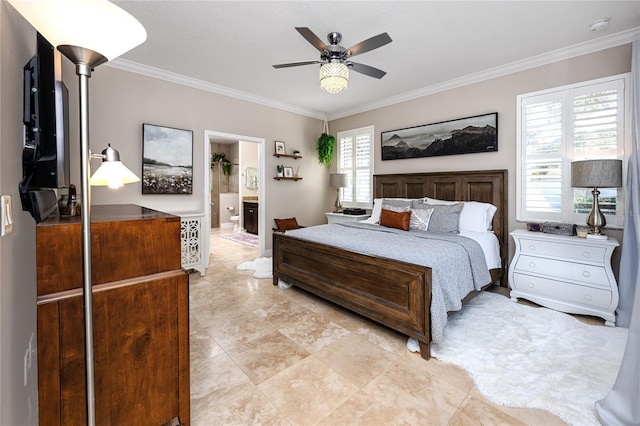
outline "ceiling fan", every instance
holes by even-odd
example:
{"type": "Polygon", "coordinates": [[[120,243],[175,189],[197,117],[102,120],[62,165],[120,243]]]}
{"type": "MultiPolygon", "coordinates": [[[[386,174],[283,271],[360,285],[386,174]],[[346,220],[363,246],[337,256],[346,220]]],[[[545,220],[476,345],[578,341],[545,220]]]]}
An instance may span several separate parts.
{"type": "Polygon", "coordinates": [[[347,88],[349,73],[349,69],[379,79],[385,76],[386,72],[370,66],[350,61],[350,57],[379,48],[393,41],[386,32],[363,41],[347,49],[339,45],[343,35],[337,32],[332,32],[327,35],[328,46],[307,27],[296,27],[295,29],[311,44],[322,53],[319,60],[289,63],[273,65],[275,69],[315,64],[321,64],[320,71],[320,84],[322,89],[331,93],[338,93],[347,88]]]}

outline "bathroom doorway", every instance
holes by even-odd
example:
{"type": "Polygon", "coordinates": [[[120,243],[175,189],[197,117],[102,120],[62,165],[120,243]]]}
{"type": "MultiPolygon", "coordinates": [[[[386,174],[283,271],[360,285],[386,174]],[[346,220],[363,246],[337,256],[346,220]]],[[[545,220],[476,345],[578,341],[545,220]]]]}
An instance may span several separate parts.
{"type": "MultiPolygon", "coordinates": [[[[222,228],[230,228],[240,231],[244,228],[243,219],[243,200],[259,203],[264,199],[264,185],[260,185],[264,179],[264,139],[223,133],[211,131],[205,131],[205,162],[206,166],[205,191],[205,204],[208,208],[204,215],[207,220],[207,230],[210,236],[211,229],[222,228]],[[215,153],[219,159],[223,153],[225,161],[214,164],[210,161],[215,153]]],[[[264,209],[259,207],[257,221],[259,230],[265,228],[264,209]]],[[[264,232],[258,232],[259,249],[262,256],[265,249],[264,232]]]]}

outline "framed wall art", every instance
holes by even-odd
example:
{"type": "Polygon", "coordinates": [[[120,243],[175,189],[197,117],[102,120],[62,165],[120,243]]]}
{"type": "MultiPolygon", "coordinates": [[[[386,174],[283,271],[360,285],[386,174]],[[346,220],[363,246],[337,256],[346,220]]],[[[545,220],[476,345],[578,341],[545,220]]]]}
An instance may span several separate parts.
{"type": "Polygon", "coordinates": [[[286,154],[285,146],[285,142],[281,141],[275,141],[275,154],[282,155],[286,154]]]}
{"type": "Polygon", "coordinates": [[[437,156],[459,154],[489,152],[498,150],[498,129],[497,125],[498,117],[497,113],[486,114],[396,130],[381,132],[382,160],[389,160],[428,157],[437,156]]]}
{"type": "Polygon", "coordinates": [[[192,194],[193,172],[193,131],[153,125],[144,123],[143,128],[143,167],[142,194],[192,194]]]}
{"type": "Polygon", "coordinates": [[[285,166],[284,169],[284,177],[289,178],[293,178],[294,176],[293,168],[291,167],[285,166]]]}

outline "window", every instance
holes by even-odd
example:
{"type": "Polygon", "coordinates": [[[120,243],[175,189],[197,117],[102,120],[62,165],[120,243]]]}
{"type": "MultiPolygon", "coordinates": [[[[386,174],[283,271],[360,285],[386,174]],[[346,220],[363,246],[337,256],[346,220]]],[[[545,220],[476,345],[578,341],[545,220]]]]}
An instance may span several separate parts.
{"type": "Polygon", "coordinates": [[[362,128],[337,133],[338,148],[337,169],[338,173],[345,173],[349,176],[348,181],[348,187],[342,188],[341,197],[341,201],[344,207],[351,207],[372,208],[372,202],[373,147],[374,134],[374,127],[370,126],[362,128]]]}
{"type": "MultiPolygon", "coordinates": [[[[520,221],[557,221],[575,223],[584,223],[591,208],[593,199],[591,189],[571,188],[571,161],[600,158],[607,159],[626,159],[630,153],[626,144],[629,139],[628,122],[629,79],[628,75],[600,79],[518,96],[517,101],[518,114],[517,121],[517,182],[516,197],[517,209],[516,218],[520,221]]],[[[614,188],[601,188],[599,197],[600,205],[609,225],[623,226],[624,190],[614,188]]],[[[626,177],[626,162],[623,160],[623,185],[626,177]]]]}

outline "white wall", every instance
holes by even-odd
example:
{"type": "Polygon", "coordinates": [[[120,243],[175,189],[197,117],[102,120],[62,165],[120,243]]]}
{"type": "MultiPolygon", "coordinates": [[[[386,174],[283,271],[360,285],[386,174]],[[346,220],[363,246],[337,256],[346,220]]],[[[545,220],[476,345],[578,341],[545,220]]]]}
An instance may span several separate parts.
{"type": "Polygon", "coordinates": [[[35,222],[28,212],[22,212],[18,190],[18,183],[22,176],[21,161],[22,139],[22,68],[35,52],[36,34],[14,9],[5,2],[0,3],[0,193],[12,196],[14,218],[13,231],[0,239],[0,425],[24,425],[37,424],[37,358],[33,358],[27,386],[23,382],[23,361],[30,339],[33,334],[35,350],[36,313],[35,222]]]}

